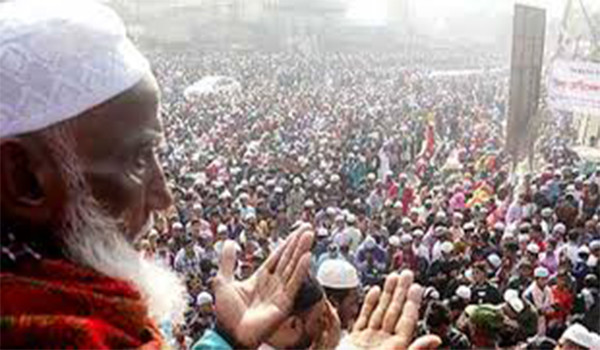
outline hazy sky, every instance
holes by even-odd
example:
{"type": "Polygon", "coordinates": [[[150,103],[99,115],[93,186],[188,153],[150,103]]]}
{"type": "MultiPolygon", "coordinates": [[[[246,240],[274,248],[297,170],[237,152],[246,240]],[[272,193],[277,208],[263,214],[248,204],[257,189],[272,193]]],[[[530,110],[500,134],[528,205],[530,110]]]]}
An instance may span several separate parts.
{"type": "MultiPolygon", "coordinates": [[[[412,14],[419,20],[432,20],[438,23],[443,23],[445,18],[451,18],[454,16],[485,14],[489,16],[495,13],[512,13],[512,9],[515,2],[546,8],[548,19],[561,17],[566,1],[564,0],[446,0],[409,0],[411,9],[414,13],[412,14]]],[[[385,24],[388,14],[388,7],[391,1],[397,1],[399,2],[407,0],[349,0],[348,17],[363,23],[377,25],[385,24]]]]}

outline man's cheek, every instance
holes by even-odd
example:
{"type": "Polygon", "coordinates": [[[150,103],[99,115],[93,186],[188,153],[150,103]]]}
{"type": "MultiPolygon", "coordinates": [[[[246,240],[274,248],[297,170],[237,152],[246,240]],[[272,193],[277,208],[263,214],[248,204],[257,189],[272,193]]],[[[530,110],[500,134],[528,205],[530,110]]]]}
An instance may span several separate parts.
{"type": "Polygon", "coordinates": [[[111,172],[105,173],[94,173],[89,175],[90,183],[94,197],[108,213],[116,219],[133,220],[135,211],[140,211],[143,206],[143,184],[134,177],[123,173],[111,172]]]}

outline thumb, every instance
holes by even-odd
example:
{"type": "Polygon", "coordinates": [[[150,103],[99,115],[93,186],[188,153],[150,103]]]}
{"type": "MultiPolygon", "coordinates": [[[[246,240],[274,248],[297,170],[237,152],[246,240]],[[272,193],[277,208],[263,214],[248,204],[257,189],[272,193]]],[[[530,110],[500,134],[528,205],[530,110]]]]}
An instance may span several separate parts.
{"type": "Polygon", "coordinates": [[[436,335],[425,335],[418,338],[409,346],[408,350],[424,350],[437,349],[442,343],[441,338],[436,335]]]}
{"type": "Polygon", "coordinates": [[[236,243],[232,240],[228,240],[224,242],[223,247],[221,252],[218,275],[223,278],[226,280],[230,280],[233,278],[236,261],[236,243]]]}

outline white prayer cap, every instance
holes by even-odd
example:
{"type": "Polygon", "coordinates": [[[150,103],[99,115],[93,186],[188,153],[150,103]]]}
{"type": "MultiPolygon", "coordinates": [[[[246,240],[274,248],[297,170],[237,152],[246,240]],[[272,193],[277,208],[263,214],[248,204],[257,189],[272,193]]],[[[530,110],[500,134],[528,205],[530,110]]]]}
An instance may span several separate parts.
{"type": "Polygon", "coordinates": [[[319,227],[317,230],[317,237],[325,237],[329,236],[329,233],[327,229],[323,227],[319,227]]]}
{"type": "Polygon", "coordinates": [[[224,224],[219,224],[217,227],[217,233],[227,233],[228,229],[226,225],[224,224]]]}
{"type": "Polygon", "coordinates": [[[514,289],[507,289],[504,294],[503,297],[505,302],[517,313],[519,313],[524,310],[525,306],[524,302],[522,300],[519,295],[518,291],[514,289]]]}
{"type": "Polygon", "coordinates": [[[400,244],[401,242],[399,237],[395,235],[393,235],[389,237],[388,242],[390,245],[396,247],[400,246],[400,244]]]}
{"type": "Polygon", "coordinates": [[[514,240],[515,238],[514,234],[511,232],[505,232],[502,237],[502,240],[505,241],[510,240],[514,240]]]}
{"type": "Polygon", "coordinates": [[[592,241],[590,244],[590,250],[592,251],[596,251],[594,250],[600,249],[600,240],[599,239],[592,241]]]}
{"type": "Polygon", "coordinates": [[[406,233],[404,234],[402,234],[402,236],[400,238],[401,243],[406,244],[411,243],[413,239],[411,235],[406,233]]]}
{"type": "Polygon", "coordinates": [[[412,235],[416,237],[422,237],[424,234],[423,230],[419,229],[416,229],[412,231],[412,235]]]}
{"type": "Polygon", "coordinates": [[[553,209],[548,207],[541,209],[541,213],[542,217],[548,217],[552,216],[553,212],[553,209]]]}
{"type": "Polygon", "coordinates": [[[593,335],[582,325],[578,323],[574,323],[566,329],[564,333],[562,334],[561,339],[565,339],[570,341],[586,349],[591,349],[595,347],[595,340],[593,335]]]}
{"type": "Polygon", "coordinates": [[[507,301],[514,298],[519,298],[519,293],[517,290],[513,289],[507,289],[504,293],[503,295],[504,301],[507,301]]]}
{"type": "Polygon", "coordinates": [[[199,293],[196,299],[196,304],[197,306],[201,306],[209,304],[213,304],[213,298],[211,294],[205,291],[204,291],[200,293],[199,293]]]}
{"type": "Polygon", "coordinates": [[[566,231],[566,226],[562,223],[557,223],[553,228],[553,233],[564,234],[566,231]]]}
{"type": "Polygon", "coordinates": [[[453,251],[453,247],[454,248],[452,243],[448,241],[446,241],[442,243],[440,247],[442,251],[442,252],[446,253],[450,253],[453,251]]]}
{"type": "Polygon", "coordinates": [[[527,248],[527,251],[533,254],[539,254],[540,250],[539,246],[535,243],[529,243],[526,248],[527,248]]]}
{"type": "Polygon", "coordinates": [[[353,214],[349,214],[348,216],[347,214],[346,220],[348,224],[354,224],[356,221],[356,216],[353,214]]]}
{"type": "Polygon", "coordinates": [[[475,228],[475,224],[472,222],[468,222],[464,224],[463,227],[464,230],[474,230],[475,228]]]}
{"type": "Polygon", "coordinates": [[[132,87],[151,72],[147,61],[126,36],[125,28],[120,18],[105,5],[87,0],[37,0],[22,0],[0,3],[0,138],[39,130],[69,119],[116,96],[132,87]]]}
{"type": "Polygon", "coordinates": [[[578,247],[577,253],[578,255],[583,254],[589,255],[590,253],[590,249],[585,245],[578,247]]]}
{"type": "Polygon", "coordinates": [[[324,261],[318,269],[317,274],[317,280],[323,287],[337,289],[347,289],[359,287],[359,279],[357,269],[344,259],[330,259],[325,261],[324,261]]]}
{"type": "Polygon", "coordinates": [[[471,290],[468,286],[464,285],[461,285],[456,289],[455,294],[461,298],[466,300],[470,300],[471,298],[471,290]]]}
{"type": "Polygon", "coordinates": [[[534,270],[534,274],[535,278],[545,278],[549,276],[549,272],[546,268],[542,267],[538,267],[534,270]]]}
{"type": "Polygon", "coordinates": [[[497,254],[493,253],[487,256],[488,263],[489,262],[493,266],[496,268],[500,267],[500,266],[502,263],[501,259],[497,254]]]}

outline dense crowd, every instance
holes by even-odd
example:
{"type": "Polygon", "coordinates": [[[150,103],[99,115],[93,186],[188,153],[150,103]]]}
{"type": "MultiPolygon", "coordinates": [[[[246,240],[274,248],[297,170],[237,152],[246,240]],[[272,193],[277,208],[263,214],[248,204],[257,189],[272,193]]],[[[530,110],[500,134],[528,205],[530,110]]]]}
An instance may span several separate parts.
{"type": "MultiPolygon", "coordinates": [[[[316,237],[312,252],[312,273],[336,309],[344,332],[349,330],[356,319],[366,289],[381,284],[392,271],[413,270],[417,282],[426,287],[418,332],[440,335],[443,348],[506,348],[525,344],[531,348],[550,348],[563,335],[585,348],[599,347],[596,333],[600,332],[599,272],[600,244],[600,169],[582,171],[568,147],[570,141],[560,129],[549,127],[540,146],[544,166],[538,172],[515,174],[511,158],[502,151],[507,99],[507,72],[491,69],[475,74],[434,74],[420,67],[407,67],[400,54],[324,54],[315,59],[286,54],[185,52],[149,54],[161,89],[166,144],[159,155],[176,201],[169,213],[155,217],[155,228],[138,243],[142,255],[175,269],[186,282],[190,300],[185,324],[163,323],[163,329],[177,348],[188,348],[215,324],[210,283],[217,270],[224,241],[231,238],[237,245],[236,278],[247,278],[301,221],[312,224],[316,237]],[[231,76],[240,82],[242,90],[185,99],[183,89],[205,75],[231,76]],[[580,328],[565,329],[574,322],[584,325],[580,328]]],[[[273,340],[272,347],[291,346],[273,340]]]]}

